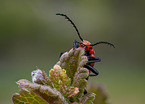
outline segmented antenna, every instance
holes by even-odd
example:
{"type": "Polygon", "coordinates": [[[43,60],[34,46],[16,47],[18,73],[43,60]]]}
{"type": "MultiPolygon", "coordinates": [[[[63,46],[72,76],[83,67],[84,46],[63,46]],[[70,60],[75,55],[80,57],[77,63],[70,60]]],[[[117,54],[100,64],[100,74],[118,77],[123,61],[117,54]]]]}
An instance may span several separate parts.
{"type": "Polygon", "coordinates": [[[111,43],[103,41],[101,41],[94,44],[89,45],[91,46],[94,46],[100,44],[107,44],[115,48],[115,46],[111,43]]]}
{"type": "Polygon", "coordinates": [[[83,40],[76,26],[73,22],[67,15],[59,13],[55,14],[58,15],[66,17],[64,18],[66,19],[72,24],[76,31],[81,41],[83,41],[83,40]]]}

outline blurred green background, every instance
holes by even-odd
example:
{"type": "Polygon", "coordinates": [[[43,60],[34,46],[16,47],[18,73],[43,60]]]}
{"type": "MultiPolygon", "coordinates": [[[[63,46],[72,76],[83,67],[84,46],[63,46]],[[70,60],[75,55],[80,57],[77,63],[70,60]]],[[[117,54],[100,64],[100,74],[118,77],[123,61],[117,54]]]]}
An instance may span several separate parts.
{"type": "Polygon", "coordinates": [[[128,0],[83,0],[15,0],[1,0],[0,3],[0,84],[0,104],[12,104],[11,100],[12,94],[19,91],[18,85],[14,83],[20,79],[26,79],[31,80],[31,72],[37,67],[48,72],[59,59],[60,52],[67,51],[71,49],[73,45],[73,40],[76,39],[80,41],[74,29],[69,22],[62,17],[54,15],[57,13],[65,13],[74,21],[78,28],[83,38],[93,43],[100,41],[107,41],[112,43],[116,45],[115,49],[111,47],[104,45],[99,45],[94,48],[95,52],[95,56],[99,57],[103,60],[99,63],[95,64],[95,68],[100,72],[100,75],[96,77],[90,78],[90,82],[102,84],[106,87],[106,91],[109,97],[109,101],[113,104],[141,104],[145,103],[145,34],[145,1],[143,0],[134,1],[128,0]]]}

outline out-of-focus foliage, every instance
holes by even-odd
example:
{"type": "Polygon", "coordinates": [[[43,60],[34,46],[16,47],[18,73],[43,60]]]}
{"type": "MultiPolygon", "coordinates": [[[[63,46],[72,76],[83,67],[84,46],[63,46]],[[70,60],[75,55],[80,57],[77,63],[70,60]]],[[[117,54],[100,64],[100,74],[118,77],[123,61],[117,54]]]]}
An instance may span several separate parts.
{"type": "Polygon", "coordinates": [[[37,65],[41,69],[46,70],[51,69],[57,60],[58,62],[60,52],[67,51],[73,47],[73,41],[75,38],[78,42],[79,39],[70,23],[55,15],[57,13],[64,13],[68,15],[74,22],[77,26],[83,38],[90,41],[92,43],[99,41],[107,41],[113,43],[117,48],[113,49],[104,45],[96,46],[94,48],[95,52],[95,56],[101,58],[102,61],[94,66],[101,74],[96,78],[94,77],[89,79],[94,83],[98,83],[97,82],[105,84],[105,85],[110,96],[111,103],[116,104],[141,104],[145,103],[145,98],[144,100],[145,92],[143,89],[145,88],[144,78],[145,80],[145,65],[143,64],[145,61],[145,50],[144,46],[145,42],[145,16],[144,12],[145,8],[145,4],[144,0],[137,0],[133,1],[129,0],[105,0],[107,1],[99,0],[32,0],[0,0],[0,72],[0,82],[2,83],[0,87],[0,104],[11,104],[11,97],[14,92],[18,92],[17,85],[13,82],[15,82],[19,79],[26,78],[30,80],[31,78],[29,74],[37,65]]]}
{"type": "Polygon", "coordinates": [[[96,94],[95,99],[93,102],[95,104],[109,104],[107,99],[108,97],[107,93],[106,93],[103,85],[91,84],[90,84],[87,89],[87,91],[92,92],[94,92],[96,94]]]}

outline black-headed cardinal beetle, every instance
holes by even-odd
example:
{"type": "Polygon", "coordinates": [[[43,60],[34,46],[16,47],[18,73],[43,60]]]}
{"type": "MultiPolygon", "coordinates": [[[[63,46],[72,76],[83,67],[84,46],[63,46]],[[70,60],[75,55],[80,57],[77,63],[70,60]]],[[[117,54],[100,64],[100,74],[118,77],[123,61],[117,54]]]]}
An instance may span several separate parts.
{"type": "MultiPolygon", "coordinates": [[[[93,72],[95,74],[91,75],[88,76],[96,76],[100,73],[94,68],[93,67],[95,63],[95,62],[99,62],[102,60],[99,58],[94,56],[95,52],[93,48],[93,46],[100,44],[107,44],[115,48],[115,46],[111,43],[103,41],[98,42],[94,44],[92,44],[88,41],[83,39],[80,34],[76,26],[73,22],[67,15],[59,13],[55,14],[58,15],[66,17],[64,18],[66,19],[72,24],[76,31],[81,41],[82,42],[76,42],[78,41],[74,40],[74,48],[82,47],[85,48],[85,56],[89,57],[88,58],[88,62],[83,66],[89,70],[89,72],[93,72]]],[[[63,54],[62,52],[61,56],[63,54]]],[[[88,78],[89,77],[85,78],[88,79],[88,78]]]]}

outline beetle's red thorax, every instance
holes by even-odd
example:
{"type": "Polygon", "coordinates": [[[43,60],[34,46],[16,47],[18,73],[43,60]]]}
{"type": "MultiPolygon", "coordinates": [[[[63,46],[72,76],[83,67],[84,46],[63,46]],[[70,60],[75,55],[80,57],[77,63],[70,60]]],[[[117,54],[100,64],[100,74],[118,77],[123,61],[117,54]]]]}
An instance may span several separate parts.
{"type": "Polygon", "coordinates": [[[79,44],[79,47],[84,47],[84,45],[87,46],[86,49],[89,48],[87,47],[91,45],[92,44],[88,41],[84,40],[79,44]]]}
{"type": "Polygon", "coordinates": [[[79,47],[84,47],[84,45],[87,46],[85,47],[85,51],[89,51],[89,54],[94,54],[95,52],[92,46],[89,46],[92,44],[88,41],[84,40],[80,43],[83,43],[79,45],[81,46],[79,47]],[[83,46],[82,44],[83,44],[84,44],[83,46]]]}

